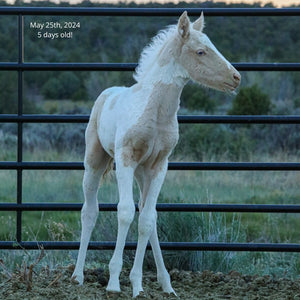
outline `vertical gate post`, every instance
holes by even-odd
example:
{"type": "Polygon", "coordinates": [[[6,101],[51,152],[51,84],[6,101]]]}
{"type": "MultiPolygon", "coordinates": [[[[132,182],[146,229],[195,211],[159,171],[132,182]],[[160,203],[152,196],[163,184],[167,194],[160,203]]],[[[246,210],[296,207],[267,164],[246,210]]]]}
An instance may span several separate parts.
{"type": "MultiPolygon", "coordinates": [[[[19,67],[24,61],[24,17],[21,13],[18,16],[18,58],[19,69],[18,70],[18,116],[21,117],[23,113],[23,70],[19,67]]],[[[19,163],[21,163],[23,159],[23,124],[20,119],[18,122],[18,126],[17,161],[19,163]]],[[[16,227],[16,239],[19,244],[22,240],[22,211],[18,209],[17,214],[16,227]]],[[[22,169],[17,169],[17,204],[20,205],[22,204],[22,169]]]]}

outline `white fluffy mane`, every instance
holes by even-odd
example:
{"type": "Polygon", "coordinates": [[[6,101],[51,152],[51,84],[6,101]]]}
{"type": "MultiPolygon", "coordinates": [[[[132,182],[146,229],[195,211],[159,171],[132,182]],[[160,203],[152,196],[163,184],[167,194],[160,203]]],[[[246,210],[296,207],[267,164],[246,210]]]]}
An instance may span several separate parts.
{"type": "Polygon", "coordinates": [[[154,37],[153,37],[149,45],[144,48],[141,54],[138,65],[133,76],[136,81],[139,82],[140,80],[144,75],[154,64],[157,59],[157,57],[165,43],[172,37],[177,33],[177,26],[175,25],[170,25],[172,26],[168,26],[166,29],[159,31],[159,33],[154,37]]]}

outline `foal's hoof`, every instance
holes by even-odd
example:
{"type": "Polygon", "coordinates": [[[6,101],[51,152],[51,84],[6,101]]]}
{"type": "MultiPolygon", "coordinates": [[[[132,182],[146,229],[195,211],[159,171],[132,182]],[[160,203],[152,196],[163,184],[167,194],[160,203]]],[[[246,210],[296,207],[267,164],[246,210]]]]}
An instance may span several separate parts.
{"type": "Polygon", "coordinates": [[[140,291],[138,295],[135,297],[133,298],[136,299],[147,299],[147,297],[144,292],[145,291],[140,291]]]}
{"type": "Polygon", "coordinates": [[[165,291],[167,290],[164,290],[164,294],[169,296],[172,297],[177,297],[177,295],[173,288],[170,288],[172,289],[165,291]]]}
{"type": "Polygon", "coordinates": [[[164,297],[168,298],[169,299],[178,299],[179,298],[175,292],[174,289],[173,291],[169,293],[167,292],[165,292],[163,293],[164,297]]]}
{"type": "Polygon", "coordinates": [[[119,299],[120,293],[121,295],[121,291],[120,287],[119,282],[115,282],[111,280],[110,280],[106,289],[106,293],[107,299],[119,299]]]}
{"type": "Polygon", "coordinates": [[[106,291],[106,295],[107,299],[119,299],[121,292],[111,291],[106,291]]]}
{"type": "Polygon", "coordinates": [[[71,283],[81,285],[83,285],[83,276],[78,275],[77,276],[74,272],[71,278],[71,283]]]}

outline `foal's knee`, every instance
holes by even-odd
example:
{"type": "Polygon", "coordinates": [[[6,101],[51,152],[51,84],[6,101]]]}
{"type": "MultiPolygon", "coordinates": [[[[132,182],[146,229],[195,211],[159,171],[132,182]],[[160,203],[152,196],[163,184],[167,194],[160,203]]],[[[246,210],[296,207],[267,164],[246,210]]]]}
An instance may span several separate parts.
{"type": "Polygon", "coordinates": [[[118,220],[120,224],[120,225],[124,225],[128,226],[132,223],[135,213],[135,206],[132,202],[130,203],[125,203],[119,202],[118,207],[118,220]]]}
{"type": "Polygon", "coordinates": [[[93,203],[89,203],[85,202],[82,208],[81,213],[81,220],[84,225],[85,223],[85,226],[93,228],[95,225],[97,219],[99,208],[98,210],[98,205],[96,201],[93,205],[93,203]]]}
{"type": "Polygon", "coordinates": [[[153,231],[155,224],[157,215],[156,211],[149,212],[147,213],[143,213],[146,211],[143,211],[140,215],[139,219],[139,223],[138,227],[139,235],[146,236],[150,236],[153,231]]]}

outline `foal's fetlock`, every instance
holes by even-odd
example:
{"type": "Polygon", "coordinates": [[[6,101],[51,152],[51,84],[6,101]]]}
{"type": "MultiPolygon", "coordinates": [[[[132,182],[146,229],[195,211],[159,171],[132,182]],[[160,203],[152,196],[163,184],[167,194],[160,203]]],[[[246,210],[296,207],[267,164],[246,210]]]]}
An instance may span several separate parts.
{"type": "Polygon", "coordinates": [[[108,284],[106,288],[106,291],[109,292],[115,293],[119,293],[121,292],[119,280],[120,279],[116,278],[118,279],[110,277],[108,284]]]}
{"type": "Polygon", "coordinates": [[[122,268],[122,260],[121,262],[117,259],[115,255],[114,254],[109,264],[109,275],[110,273],[109,281],[107,286],[106,291],[113,292],[117,292],[117,293],[121,292],[119,280],[119,276],[122,268]]]}
{"type": "Polygon", "coordinates": [[[142,287],[134,287],[133,285],[133,298],[137,298],[138,296],[138,298],[145,297],[144,291],[143,291],[142,287]]]}
{"type": "Polygon", "coordinates": [[[144,292],[142,286],[142,274],[140,273],[135,273],[131,272],[130,275],[130,280],[132,285],[133,291],[133,298],[137,298],[136,297],[143,294],[144,292]]]}

